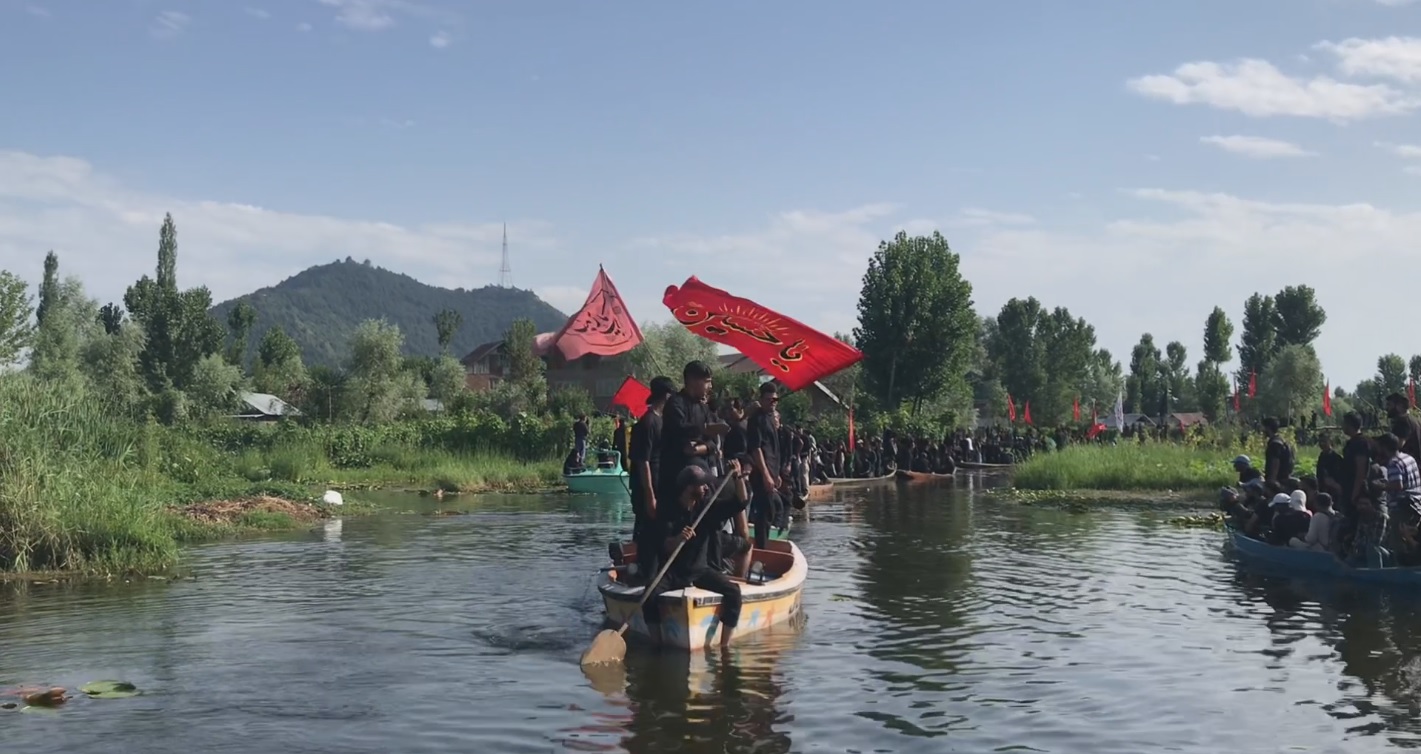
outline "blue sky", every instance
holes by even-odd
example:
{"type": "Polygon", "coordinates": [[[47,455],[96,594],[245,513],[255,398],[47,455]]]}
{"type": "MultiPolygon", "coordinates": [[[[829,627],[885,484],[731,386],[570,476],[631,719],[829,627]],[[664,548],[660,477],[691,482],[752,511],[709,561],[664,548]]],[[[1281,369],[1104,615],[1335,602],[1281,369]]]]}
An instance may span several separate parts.
{"type": "Polygon", "coordinates": [[[1146,329],[1161,343],[1180,339],[1198,359],[1203,320],[1216,303],[1237,320],[1247,294],[1303,282],[1315,286],[1331,317],[1318,346],[1332,382],[1353,385],[1384,352],[1421,353],[1410,297],[1387,291],[1388,265],[1415,265],[1421,219],[1421,7],[1399,0],[1195,0],[1185,3],[719,1],[715,3],[363,0],[0,0],[0,99],[0,266],[37,280],[48,248],[103,301],[154,265],[158,220],[170,210],[179,222],[181,283],[210,285],[219,300],[276,282],[308,266],[354,255],[440,285],[473,287],[497,281],[500,223],[508,221],[515,283],[570,311],[604,262],[641,322],[666,320],[659,293],[691,273],[829,331],[851,328],[859,279],[878,241],[898,230],[941,230],[960,254],[981,314],[995,312],[1009,297],[1032,295],[1086,317],[1120,359],[1146,329]]]}

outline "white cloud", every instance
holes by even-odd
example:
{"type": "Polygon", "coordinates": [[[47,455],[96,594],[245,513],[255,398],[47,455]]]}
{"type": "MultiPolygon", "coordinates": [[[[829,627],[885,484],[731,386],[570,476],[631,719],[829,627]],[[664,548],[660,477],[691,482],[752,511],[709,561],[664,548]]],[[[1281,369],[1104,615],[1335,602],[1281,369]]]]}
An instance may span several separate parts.
{"type": "Polygon", "coordinates": [[[1421,159],[1421,146],[1406,144],[1393,144],[1385,142],[1373,142],[1376,147],[1390,151],[1399,157],[1408,158],[1416,158],[1421,159]]]}
{"type": "Polygon", "coordinates": [[[346,27],[363,31],[378,31],[394,25],[394,16],[389,12],[392,4],[381,0],[319,0],[320,4],[336,8],[336,22],[346,27]]]}
{"type": "Polygon", "coordinates": [[[301,32],[310,32],[313,28],[312,24],[304,22],[296,24],[296,29],[301,32]]]}
{"type": "Polygon", "coordinates": [[[266,20],[271,18],[270,12],[264,9],[255,7],[248,7],[244,9],[247,14],[257,19],[266,20]]]}
{"type": "Polygon", "coordinates": [[[1408,84],[1421,83],[1421,38],[1392,36],[1382,39],[1370,39],[1350,38],[1339,43],[1321,42],[1315,48],[1329,52],[1338,57],[1338,70],[1350,76],[1390,78],[1408,84]]]}
{"type": "Polygon", "coordinates": [[[169,10],[158,13],[150,25],[150,31],[153,36],[161,38],[171,38],[181,35],[187,28],[191,21],[191,17],[185,13],[169,10]]]}
{"type": "MultiPolygon", "coordinates": [[[[476,287],[497,281],[502,233],[501,223],[472,224],[460,222],[414,226],[286,212],[241,204],[159,196],[132,189],[79,159],[0,151],[0,267],[34,280],[39,275],[45,250],[55,249],[68,272],[82,275],[93,295],[105,301],[120,298],[126,285],[152,269],[159,225],[165,212],[171,212],[179,228],[180,252],[179,277],[184,286],[206,284],[218,301],[275,283],[307,267],[345,257],[366,258],[429,283],[452,287],[476,287]]],[[[547,253],[558,247],[546,222],[510,222],[508,230],[521,249],[547,253]]]]}
{"type": "Polygon", "coordinates": [[[337,23],[351,29],[370,32],[385,30],[395,25],[399,16],[405,16],[447,26],[458,24],[461,20],[457,13],[440,7],[410,0],[316,0],[321,5],[335,9],[337,23]]]}
{"type": "Polygon", "coordinates": [[[447,47],[451,44],[453,40],[451,35],[444,31],[440,31],[429,37],[429,44],[437,49],[442,49],[447,47]]]}
{"type": "Polygon", "coordinates": [[[563,312],[570,315],[584,304],[591,287],[591,279],[588,284],[581,287],[573,285],[553,285],[537,287],[533,290],[541,299],[563,312]]]}
{"type": "Polygon", "coordinates": [[[1200,141],[1229,152],[1256,159],[1288,158],[1314,156],[1316,153],[1308,151],[1296,144],[1290,142],[1262,137],[1235,135],[1227,136],[1216,135],[1205,137],[1201,137],[1200,141]]]}
{"type": "Polygon", "coordinates": [[[1421,176],[1421,165],[1408,165],[1403,168],[1403,172],[1412,175],[1416,175],[1421,176]]]}
{"type": "Polygon", "coordinates": [[[1375,1],[1382,5],[1392,7],[1400,7],[1414,3],[1417,0],[1377,0],[1375,1]]]}
{"type": "Polygon", "coordinates": [[[964,208],[956,216],[947,221],[947,225],[953,227],[979,227],[1009,225],[1030,225],[1036,222],[1035,218],[1027,214],[995,211],[978,208],[964,208]]]}
{"type": "Polygon", "coordinates": [[[1406,113],[1421,106],[1421,101],[1385,84],[1358,84],[1342,82],[1326,76],[1305,79],[1286,75],[1271,63],[1257,59],[1244,59],[1233,63],[1195,62],[1180,65],[1171,75],[1150,75],[1129,79],[1127,87],[1144,96],[1177,104],[1201,104],[1224,110],[1234,110],[1253,117],[1287,116],[1321,118],[1342,122],[1406,113]]]}

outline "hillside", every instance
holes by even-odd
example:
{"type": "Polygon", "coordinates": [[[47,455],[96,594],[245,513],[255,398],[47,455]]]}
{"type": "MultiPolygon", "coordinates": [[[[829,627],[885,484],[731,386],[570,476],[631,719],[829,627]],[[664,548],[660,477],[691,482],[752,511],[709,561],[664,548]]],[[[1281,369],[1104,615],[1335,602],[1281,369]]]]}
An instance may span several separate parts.
{"type": "Polygon", "coordinates": [[[250,337],[249,357],[254,356],[257,343],[272,325],[279,325],[300,345],[306,365],[340,366],[348,355],[348,343],[354,329],[365,319],[382,318],[398,326],[405,335],[405,353],[412,355],[434,355],[439,352],[433,316],[443,308],[455,309],[464,319],[450,347],[457,359],[482,344],[500,338],[514,319],[529,318],[543,331],[559,329],[568,317],[529,291],[489,286],[475,290],[449,289],[427,285],[411,277],[349,259],[312,267],[277,284],[213,306],[212,312],[225,326],[229,310],[240,300],[246,300],[256,310],[256,322],[250,337]]]}

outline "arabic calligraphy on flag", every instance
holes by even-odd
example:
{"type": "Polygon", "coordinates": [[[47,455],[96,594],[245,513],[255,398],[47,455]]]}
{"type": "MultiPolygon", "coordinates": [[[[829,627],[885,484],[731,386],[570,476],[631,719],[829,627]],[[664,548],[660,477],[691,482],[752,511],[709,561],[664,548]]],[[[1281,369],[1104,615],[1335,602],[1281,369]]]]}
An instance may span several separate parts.
{"type": "Polygon", "coordinates": [[[605,270],[599,267],[599,273],[584,304],[552,338],[552,342],[566,360],[571,361],[586,355],[613,356],[629,351],[642,342],[642,334],[630,315],[622,298],[605,270]]]}
{"type": "Polygon", "coordinates": [[[863,358],[862,353],[848,344],[753,302],[708,285],[693,276],[681,286],[668,286],[662,301],[682,325],[692,332],[709,340],[734,348],[762,368],[766,373],[792,390],[798,390],[856,363],[863,358]]]}

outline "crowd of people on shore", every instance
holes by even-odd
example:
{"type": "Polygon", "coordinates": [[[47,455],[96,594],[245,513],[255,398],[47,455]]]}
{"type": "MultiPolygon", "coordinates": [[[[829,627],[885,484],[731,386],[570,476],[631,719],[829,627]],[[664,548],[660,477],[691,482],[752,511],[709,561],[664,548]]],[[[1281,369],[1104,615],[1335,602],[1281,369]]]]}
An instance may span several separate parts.
{"type": "Polygon", "coordinates": [[[1249,536],[1277,546],[1333,553],[1354,567],[1421,566],[1421,545],[1418,541],[1418,527],[1421,523],[1421,476],[1416,459],[1421,456],[1421,420],[1410,413],[1410,400],[1399,393],[1385,398],[1386,430],[1370,437],[1363,433],[1364,416],[1351,411],[1342,418],[1340,439],[1325,431],[1317,436],[1318,454],[1315,473],[1295,475],[1298,466],[1294,446],[1284,437],[1277,419],[1264,418],[1262,426],[1268,436],[1263,467],[1256,467],[1250,457],[1241,455],[1234,459],[1239,485],[1222,489],[1219,504],[1233,526],[1249,536]]]}

